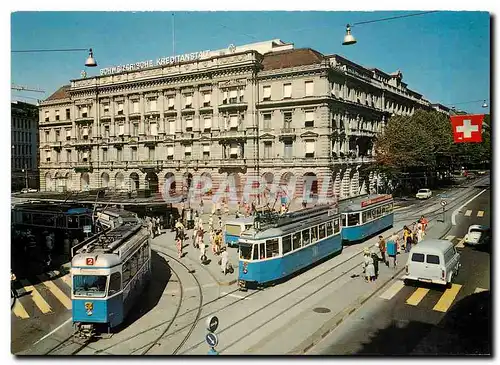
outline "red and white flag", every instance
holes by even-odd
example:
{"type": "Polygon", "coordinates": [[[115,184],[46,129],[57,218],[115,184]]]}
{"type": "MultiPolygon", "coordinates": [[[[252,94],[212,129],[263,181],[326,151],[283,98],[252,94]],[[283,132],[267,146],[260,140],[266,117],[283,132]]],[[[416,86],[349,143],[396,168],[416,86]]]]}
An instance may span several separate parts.
{"type": "Polygon", "coordinates": [[[484,117],[484,114],[479,115],[461,115],[449,116],[452,124],[454,139],[454,143],[475,142],[482,142],[482,125],[484,117]]]}

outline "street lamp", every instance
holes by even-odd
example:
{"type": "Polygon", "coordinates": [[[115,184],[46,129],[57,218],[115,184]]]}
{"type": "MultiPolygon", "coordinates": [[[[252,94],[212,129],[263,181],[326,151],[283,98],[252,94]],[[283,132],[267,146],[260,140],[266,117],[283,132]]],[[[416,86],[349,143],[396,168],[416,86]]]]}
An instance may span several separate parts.
{"type": "Polygon", "coordinates": [[[484,100],[482,107],[483,108],[487,108],[488,107],[488,103],[487,105],[486,100],[484,100]]]}
{"type": "Polygon", "coordinates": [[[343,45],[351,45],[357,43],[356,39],[354,37],[351,33],[351,28],[349,24],[347,24],[346,27],[346,34],[344,38],[343,45]]]}
{"type": "Polygon", "coordinates": [[[91,47],[89,50],[89,56],[86,61],[85,64],[86,67],[95,67],[97,66],[97,62],[95,60],[93,56],[93,51],[91,47]]]}

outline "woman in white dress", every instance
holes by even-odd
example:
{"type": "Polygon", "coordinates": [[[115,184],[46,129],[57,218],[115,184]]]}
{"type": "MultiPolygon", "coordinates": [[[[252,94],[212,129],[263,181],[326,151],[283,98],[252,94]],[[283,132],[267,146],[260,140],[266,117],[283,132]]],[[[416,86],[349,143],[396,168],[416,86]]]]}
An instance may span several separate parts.
{"type": "Polygon", "coordinates": [[[375,279],[375,268],[373,259],[369,248],[365,248],[364,253],[364,261],[365,273],[365,277],[368,282],[374,281],[375,279]]]}

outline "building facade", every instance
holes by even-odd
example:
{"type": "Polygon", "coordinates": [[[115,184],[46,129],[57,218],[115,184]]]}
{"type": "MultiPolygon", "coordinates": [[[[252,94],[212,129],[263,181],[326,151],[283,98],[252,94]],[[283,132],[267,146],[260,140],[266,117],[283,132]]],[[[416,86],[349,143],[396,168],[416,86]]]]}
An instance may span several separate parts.
{"type": "Polygon", "coordinates": [[[39,163],[38,124],[38,120],[39,114],[37,106],[27,103],[14,100],[11,104],[11,187],[12,191],[18,191],[24,188],[30,188],[39,189],[39,176],[38,167],[39,163]]]}
{"type": "Polygon", "coordinates": [[[166,181],[176,180],[171,189],[182,193],[199,175],[211,179],[213,190],[233,177],[237,186],[242,189],[248,179],[259,177],[266,182],[295,184],[295,195],[299,196],[306,191],[326,191],[331,196],[343,198],[373,191],[377,179],[369,169],[373,161],[373,142],[392,114],[411,115],[417,108],[432,109],[432,105],[419,94],[407,88],[400,72],[389,74],[377,69],[367,69],[338,55],[324,55],[312,49],[295,49],[292,45],[275,40],[207,53],[203,58],[178,60],[153,67],[118,72],[110,68],[100,76],[72,80],[70,85],[62,87],[40,105],[40,178],[42,190],[83,190],[100,187],[122,190],[150,189],[162,191],[166,181]]]}

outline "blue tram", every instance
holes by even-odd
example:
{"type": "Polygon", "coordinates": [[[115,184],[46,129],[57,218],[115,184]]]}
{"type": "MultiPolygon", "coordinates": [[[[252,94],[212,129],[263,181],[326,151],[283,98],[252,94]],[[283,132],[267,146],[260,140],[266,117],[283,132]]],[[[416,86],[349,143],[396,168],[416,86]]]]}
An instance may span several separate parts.
{"type": "Polygon", "coordinates": [[[336,207],[328,206],[317,206],[281,215],[274,213],[260,214],[255,217],[254,227],[243,232],[239,240],[240,249],[239,272],[239,286],[244,289],[249,287],[262,285],[280,280],[308,267],[329,256],[342,251],[340,215],[336,207]]]}
{"type": "Polygon", "coordinates": [[[226,221],[224,227],[223,236],[224,234],[224,241],[225,245],[229,246],[229,247],[238,245],[238,241],[242,233],[243,232],[253,227],[254,217],[245,217],[237,218],[233,220],[226,221]]]}
{"type": "Polygon", "coordinates": [[[343,202],[339,205],[342,217],[342,238],[344,242],[348,244],[363,241],[380,232],[393,226],[394,219],[393,208],[393,200],[392,195],[372,195],[353,199],[353,200],[343,202]]]}
{"type": "Polygon", "coordinates": [[[142,221],[134,214],[124,211],[107,210],[98,215],[99,219],[103,219],[102,225],[109,227],[99,234],[82,243],[71,263],[72,289],[72,312],[73,322],[80,337],[90,338],[107,330],[108,334],[111,329],[121,324],[133,305],[136,301],[151,277],[151,260],[150,237],[142,221]]]}

